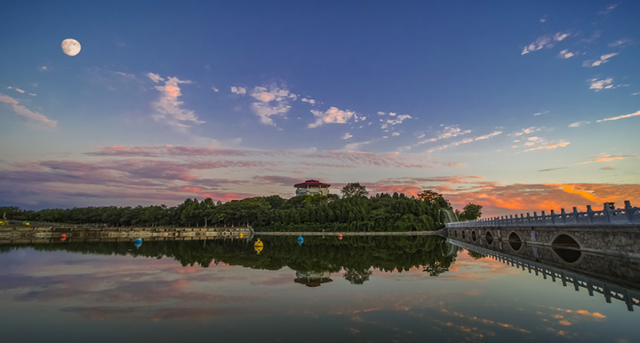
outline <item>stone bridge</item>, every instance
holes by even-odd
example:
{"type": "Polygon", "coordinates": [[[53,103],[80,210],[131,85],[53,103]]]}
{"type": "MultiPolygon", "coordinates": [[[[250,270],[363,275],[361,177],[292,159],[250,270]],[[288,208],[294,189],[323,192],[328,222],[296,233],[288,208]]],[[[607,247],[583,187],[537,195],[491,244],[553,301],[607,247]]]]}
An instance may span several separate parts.
{"type": "Polygon", "coordinates": [[[640,208],[631,206],[630,201],[625,201],[625,208],[617,209],[611,208],[612,203],[605,203],[603,210],[594,212],[589,205],[586,212],[578,212],[574,206],[574,212],[566,213],[563,208],[560,214],[556,214],[552,210],[550,215],[545,215],[543,210],[541,217],[535,211],[533,216],[505,216],[479,220],[450,223],[445,224],[448,237],[465,242],[475,243],[484,242],[489,246],[507,244],[513,251],[517,251],[523,246],[534,246],[559,248],[604,254],[618,255],[640,259],[640,208]]]}

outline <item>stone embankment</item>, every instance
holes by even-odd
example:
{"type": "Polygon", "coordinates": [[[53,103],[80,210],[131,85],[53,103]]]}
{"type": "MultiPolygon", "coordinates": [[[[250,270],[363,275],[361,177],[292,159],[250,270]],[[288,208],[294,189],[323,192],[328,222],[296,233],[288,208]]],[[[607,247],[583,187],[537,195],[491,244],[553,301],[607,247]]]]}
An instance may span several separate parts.
{"type": "Polygon", "coordinates": [[[447,235],[447,229],[442,229],[437,231],[419,231],[397,232],[259,232],[255,231],[255,235],[285,236],[340,236],[338,235],[347,236],[398,236],[402,235],[406,236],[429,235],[447,235]]]}
{"type": "Polygon", "coordinates": [[[72,227],[18,226],[0,226],[0,244],[33,243],[49,242],[53,240],[58,241],[133,241],[138,237],[148,240],[189,240],[243,238],[249,238],[252,233],[250,228],[246,227],[185,228],[171,227],[88,227],[76,226],[72,227]]]}

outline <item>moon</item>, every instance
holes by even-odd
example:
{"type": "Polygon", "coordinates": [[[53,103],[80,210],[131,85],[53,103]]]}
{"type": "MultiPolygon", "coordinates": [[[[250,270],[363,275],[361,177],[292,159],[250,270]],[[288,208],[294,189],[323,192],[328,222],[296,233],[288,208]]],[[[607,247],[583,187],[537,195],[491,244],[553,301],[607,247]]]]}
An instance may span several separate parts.
{"type": "Polygon", "coordinates": [[[64,39],[61,45],[63,51],[66,55],[71,56],[75,56],[79,53],[81,49],[81,45],[80,44],[77,40],[69,38],[69,39],[64,39]]]}

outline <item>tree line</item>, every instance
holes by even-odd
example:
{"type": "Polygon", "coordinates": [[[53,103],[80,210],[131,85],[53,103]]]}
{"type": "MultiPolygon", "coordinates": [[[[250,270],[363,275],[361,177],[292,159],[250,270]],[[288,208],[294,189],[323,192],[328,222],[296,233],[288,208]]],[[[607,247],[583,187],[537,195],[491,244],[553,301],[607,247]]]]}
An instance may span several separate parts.
{"type": "MultiPolygon", "coordinates": [[[[13,220],[76,224],[93,224],[111,226],[182,226],[191,227],[214,226],[223,227],[251,225],[255,228],[266,231],[308,231],[313,230],[340,231],[419,231],[436,230],[442,228],[446,217],[445,212],[453,210],[449,202],[440,194],[427,190],[415,197],[409,197],[401,193],[383,193],[368,197],[368,192],[365,187],[357,183],[350,183],[342,189],[342,197],[335,194],[323,195],[301,195],[286,199],[276,195],[235,200],[224,203],[207,198],[202,201],[195,199],[187,199],[180,205],[169,208],[165,205],[155,206],[120,207],[112,206],[63,209],[23,210],[14,206],[0,208],[0,213],[6,212],[8,218],[13,220]]],[[[481,205],[468,204],[462,212],[456,210],[458,217],[470,220],[481,216],[481,205]]]]}

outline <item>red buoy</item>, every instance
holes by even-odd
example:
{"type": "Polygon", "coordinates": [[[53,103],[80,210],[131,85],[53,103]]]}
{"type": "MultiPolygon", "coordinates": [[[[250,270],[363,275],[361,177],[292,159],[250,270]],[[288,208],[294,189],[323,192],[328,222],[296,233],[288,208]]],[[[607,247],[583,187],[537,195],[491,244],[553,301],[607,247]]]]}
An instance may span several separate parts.
{"type": "Polygon", "coordinates": [[[338,236],[339,240],[342,240],[343,236],[344,235],[340,234],[338,236]]]}
{"type": "Polygon", "coordinates": [[[61,236],[60,240],[63,241],[65,241],[67,237],[67,235],[63,233],[61,236]]]}

